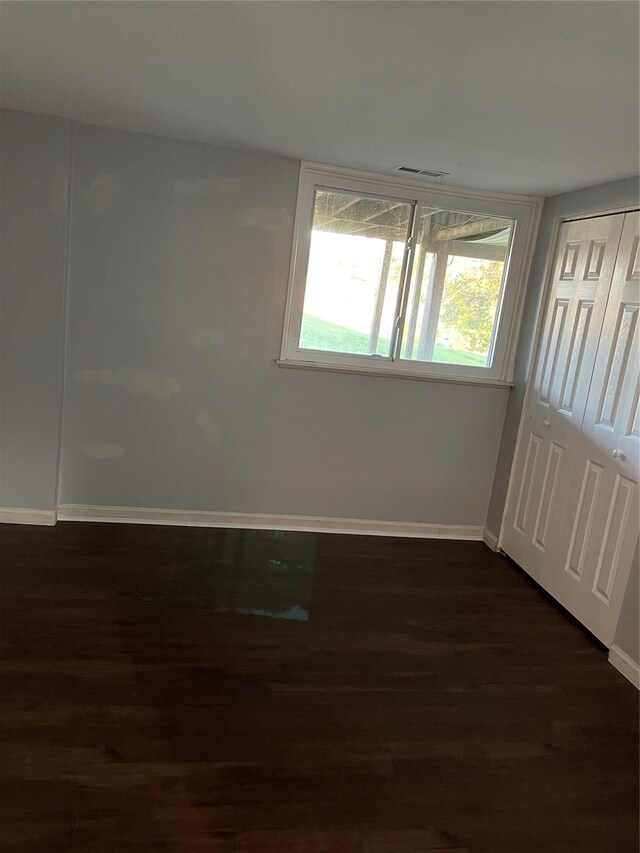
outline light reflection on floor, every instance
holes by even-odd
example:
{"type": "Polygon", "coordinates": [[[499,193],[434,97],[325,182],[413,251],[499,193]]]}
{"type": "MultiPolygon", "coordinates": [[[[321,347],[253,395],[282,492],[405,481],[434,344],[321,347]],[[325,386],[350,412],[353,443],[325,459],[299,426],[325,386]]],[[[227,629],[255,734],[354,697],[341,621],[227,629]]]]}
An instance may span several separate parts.
{"type": "Polygon", "coordinates": [[[246,531],[231,529],[225,531],[225,540],[222,553],[222,570],[217,580],[215,593],[219,611],[306,622],[310,619],[311,588],[316,556],[316,538],[303,533],[276,531],[265,531],[261,537],[246,537],[246,531]]]}
{"type": "Polygon", "coordinates": [[[251,610],[237,609],[235,612],[248,615],[263,616],[288,620],[302,621],[305,622],[309,620],[309,611],[298,606],[294,606],[286,610],[274,612],[261,609],[249,609],[251,610]]]}

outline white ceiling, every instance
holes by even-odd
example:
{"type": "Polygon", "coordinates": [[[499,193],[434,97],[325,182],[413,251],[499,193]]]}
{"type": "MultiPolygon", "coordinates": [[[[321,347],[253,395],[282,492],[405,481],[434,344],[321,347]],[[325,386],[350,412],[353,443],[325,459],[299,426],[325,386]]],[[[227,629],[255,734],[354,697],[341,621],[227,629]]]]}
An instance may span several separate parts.
{"type": "Polygon", "coordinates": [[[2,2],[0,35],[3,106],[53,114],[102,125],[266,151],[338,165],[387,171],[400,164],[450,171],[447,183],[521,192],[549,194],[638,173],[639,6],[634,2],[578,2],[2,2]]]}

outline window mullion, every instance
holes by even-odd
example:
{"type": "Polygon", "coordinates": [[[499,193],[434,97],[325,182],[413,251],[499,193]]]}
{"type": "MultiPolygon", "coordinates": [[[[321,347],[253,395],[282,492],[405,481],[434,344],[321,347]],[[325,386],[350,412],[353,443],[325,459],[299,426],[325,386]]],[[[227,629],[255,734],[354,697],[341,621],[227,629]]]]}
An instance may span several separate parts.
{"type": "Polygon", "coordinates": [[[392,361],[396,361],[399,355],[402,339],[409,295],[413,262],[416,250],[420,220],[418,213],[418,202],[414,201],[412,211],[412,215],[409,232],[409,236],[406,242],[400,278],[400,284],[396,309],[396,318],[394,324],[390,349],[390,357],[392,361]]]}
{"type": "Polygon", "coordinates": [[[430,270],[429,284],[425,300],[420,337],[418,343],[417,354],[418,360],[432,361],[437,333],[444,285],[449,256],[445,246],[435,252],[434,262],[430,270]]]}
{"type": "Polygon", "coordinates": [[[391,259],[393,248],[393,241],[388,239],[385,245],[385,249],[376,298],[376,303],[369,333],[368,350],[369,355],[375,354],[377,349],[381,322],[389,276],[391,259]]]}

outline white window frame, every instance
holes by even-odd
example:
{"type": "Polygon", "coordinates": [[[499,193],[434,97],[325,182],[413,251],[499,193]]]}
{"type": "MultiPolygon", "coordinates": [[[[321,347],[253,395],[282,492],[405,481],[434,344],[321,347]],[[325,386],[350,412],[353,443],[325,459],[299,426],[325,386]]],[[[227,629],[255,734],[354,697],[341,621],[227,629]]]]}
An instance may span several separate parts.
{"type": "MultiPolygon", "coordinates": [[[[513,369],[527,283],[543,199],[535,197],[465,189],[387,175],[346,169],[303,161],[301,165],[281,355],[277,362],[282,367],[316,369],[484,385],[501,386],[513,384],[513,369]],[[347,354],[299,348],[299,342],[311,240],[315,191],[320,188],[395,199],[412,202],[416,210],[421,206],[513,219],[514,227],[505,264],[505,275],[494,329],[491,367],[423,362],[400,358],[347,354]]],[[[411,275],[419,218],[414,214],[404,273],[405,302],[411,275]]],[[[404,312],[397,334],[402,335],[404,312]]]]}

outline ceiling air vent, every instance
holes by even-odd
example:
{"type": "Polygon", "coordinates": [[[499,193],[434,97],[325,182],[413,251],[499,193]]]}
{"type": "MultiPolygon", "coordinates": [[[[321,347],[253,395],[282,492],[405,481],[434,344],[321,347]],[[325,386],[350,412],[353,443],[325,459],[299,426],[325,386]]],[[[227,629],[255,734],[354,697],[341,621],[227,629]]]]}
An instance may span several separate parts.
{"type": "Polygon", "coordinates": [[[395,167],[397,171],[436,178],[451,174],[450,173],[443,171],[430,170],[400,165],[402,166],[395,167]]]}

